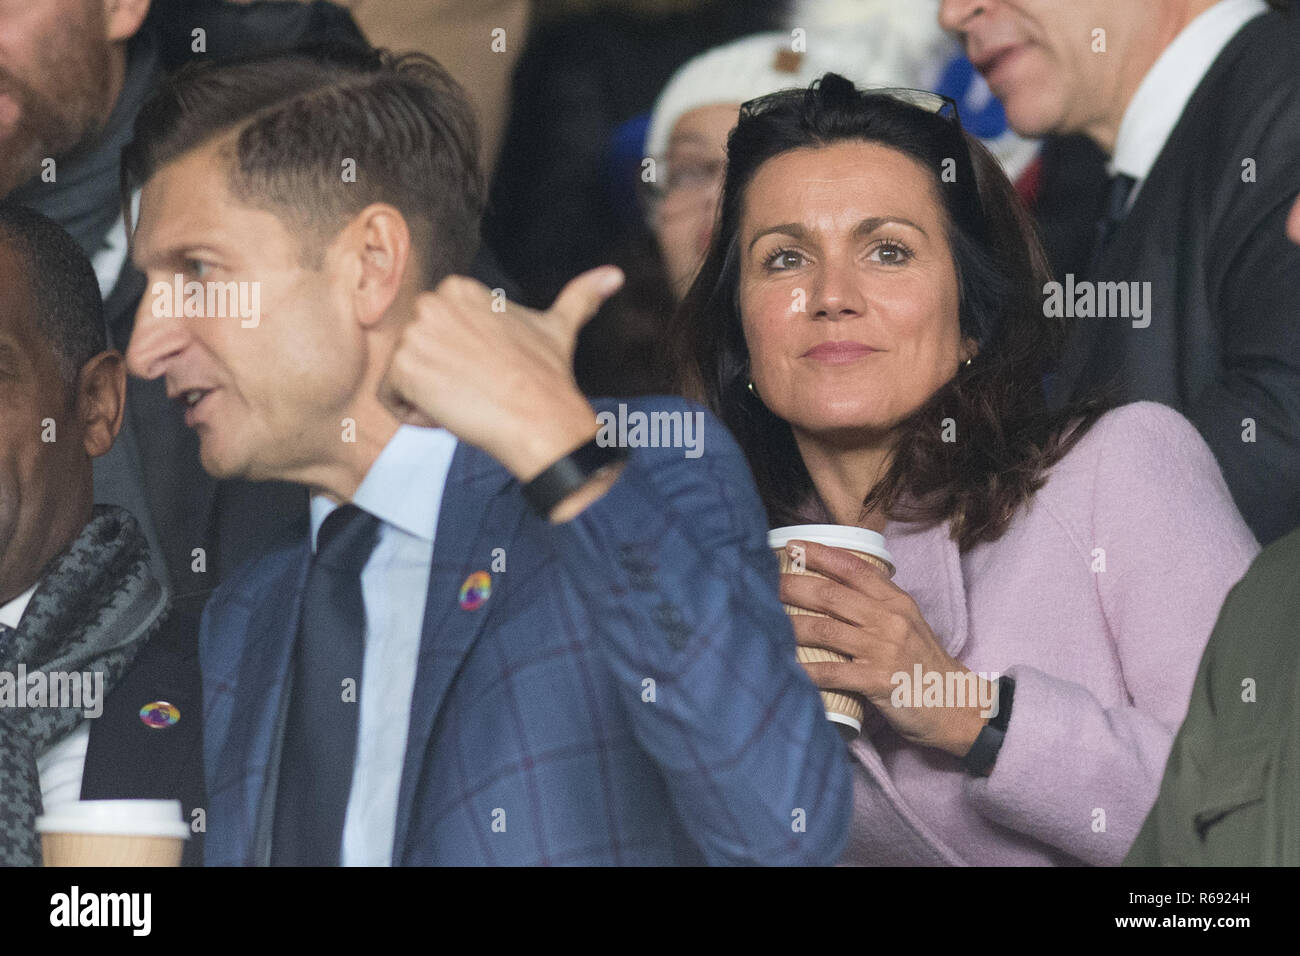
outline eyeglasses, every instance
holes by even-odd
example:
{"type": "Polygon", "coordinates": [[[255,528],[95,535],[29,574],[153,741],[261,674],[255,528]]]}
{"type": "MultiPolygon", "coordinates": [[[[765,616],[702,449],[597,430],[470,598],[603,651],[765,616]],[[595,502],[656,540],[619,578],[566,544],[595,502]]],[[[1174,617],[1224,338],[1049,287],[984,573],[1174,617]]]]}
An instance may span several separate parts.
{"type": "MultiPolygon", "coordinates": [[[[665,157],[653,157],[655,174],[640,182],[638,192],[647,215],[653,220],[665,212],[685,208],[704,197],[713,200],[725,177],[725,162],[689,160],[672,163],[665,157]]],[[[932,113],[953,123],[958,131],[962,129],[956,100],[930,91],[908,88],[859,88],[858,94],[872,96],[885,96],[932,113]]],[[[800,87],[778,91],[746,101],[739,109],[739,121],[759,115],[775,106],[798,101],[808,95],[808,88],[800,87]]]]}
{"type": "Polygon", "coordinates": [[[705,159],[694,157],[672,160],[665,156],[654,156],[654,176],[642,178],[637,187],[647,212],[663,212],[664,208],[673,209],[687,206],[704,198],[715,199],[727,173],[727,162],[723,159],[705,159]]]}
{"type": "MultiPolygon", "coordinates": [[[[956,101],[950,97],[929,91],[909,88],[862,88],[857,91],[862,95],[873,96],[885,96],[950,120],[960,129],[961,125],[956,101]]],[[[742,104],[740,111],[741,120],[762,114],[772,107],[805,97],[809,92],[807,88],[796,88],[779,91],[752,99],[742,104]]]]}

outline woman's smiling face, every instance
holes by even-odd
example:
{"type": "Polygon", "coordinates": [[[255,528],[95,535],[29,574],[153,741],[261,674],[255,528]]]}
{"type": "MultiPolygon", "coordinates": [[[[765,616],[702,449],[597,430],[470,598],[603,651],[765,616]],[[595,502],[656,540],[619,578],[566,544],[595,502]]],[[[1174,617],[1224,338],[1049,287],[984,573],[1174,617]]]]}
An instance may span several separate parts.
{"type": "Polygon", "coordinates": [[[974,344],[960,334],[958,282],[934,172],[900,151],[874,143],[852,141],[782,153],[761,165],[745,191],[738,235],[740,262],[739,304],[754,386],[765,405],[799,432],[837,442],[876,437],[887,432],[926,402],[974,352],[974,344]]]}

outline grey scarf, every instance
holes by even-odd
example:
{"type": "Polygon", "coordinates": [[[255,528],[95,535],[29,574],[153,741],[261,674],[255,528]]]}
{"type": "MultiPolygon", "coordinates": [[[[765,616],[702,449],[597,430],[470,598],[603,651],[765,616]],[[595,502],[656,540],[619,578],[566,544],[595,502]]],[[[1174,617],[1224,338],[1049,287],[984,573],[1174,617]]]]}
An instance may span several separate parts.
{"type": "Polygon", "coordinates": [[[59,706],[50,674],[102,673],[105,697],[162,622],[169,597],[150,571],[148,546],[131,514],[115,506],[99,505],[88,523],[71,545],[48,565],[15,632],[0,647],[0,865],[40,865],[40,841],[34,829],[35,819],[43,810],[36,756],[71,733],[84,717],[84,706],[59,706]],[[35,687],[46,687],[44,705],[31,706],[35,687]],[[21,667],[27,676],[23,690],[14,695],[21,667]]]}

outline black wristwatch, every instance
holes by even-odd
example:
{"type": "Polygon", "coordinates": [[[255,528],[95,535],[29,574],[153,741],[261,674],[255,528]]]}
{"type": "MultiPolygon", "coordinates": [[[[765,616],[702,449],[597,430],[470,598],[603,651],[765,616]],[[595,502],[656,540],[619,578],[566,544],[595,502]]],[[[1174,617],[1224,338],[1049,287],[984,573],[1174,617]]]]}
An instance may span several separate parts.
{"type": "Polygon", "coordinates": [[[998,706],[997,712],[980,731],[970,750],[961,760],[966,772],[975,776],[988,776],[1000,751],[1011,714],[1014,690],[1014,679],[1004,675],[998,678],[995,683],[997,687],[996,699],[998,706]]]}
{"type": "Polygon", "coordinates": [[[560,502],[586,483],[600,471],[626,459],[628,453],[626,448],[616,445],[601,445],[596,437],[558,460],[522,487],[522,493],[534,511],[543,518],[549,518],[550,513],[560,502]]]}

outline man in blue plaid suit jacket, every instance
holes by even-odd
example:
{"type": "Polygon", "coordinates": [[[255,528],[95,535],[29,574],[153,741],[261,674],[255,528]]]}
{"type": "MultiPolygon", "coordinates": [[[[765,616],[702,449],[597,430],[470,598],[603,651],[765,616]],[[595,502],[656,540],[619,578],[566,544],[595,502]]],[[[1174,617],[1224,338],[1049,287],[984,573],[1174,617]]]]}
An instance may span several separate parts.
{"type": "MultiPolygon", "coordinates": [[[[459,443],[444,492],[429,582],[392,855],[393,864],[552,864],[831,863],[838,857],[851,803],[841,741],[822,713],[820,699],[795,662],[793,639],[776,595],[777,569],[763,533],[762,513],[742,456],[718,421],[708,418],[701,459],[687,459],[680,449],[634,449],[618,482],[576,519],[555,526],[531,514],[512,475],[481,451],[459,443]],[[506,572],[491,574],[490,597],[475,610],[463,610],[458,591],[470,575],[492,566],[494,552],[506,557],[506,572]]],[[[310,550],[305,543],[249,566],[221,587],[208,607],[201,638],[209,793],[207,861],[215,866],[267,863],[281,706],[310,550]]],[[[690,413],[684,400],[659,399],[630,403],[629,409],[690,413]]]]}
{"type": "Polygon", "coordinates": [[[133,374],[164,379],[198,436],[203,467],[214,476],[297,482],[313,490],[312,536],[229,575],[206,607],[199,645],[205,703],[206,861],[211,864],[833,864],[845,844],[852,796],[844,747],[794,654],[793,632],[778,599],[776,561],[765,545],[765,516],[742,453],[715,418],[677,398],[648,399],[595,410],[571,376],[576,333],[622,280],[608,268],[578,277],[545,315],[515,306],[461,273],[473,255],[481,197],[467,105],[432,61],[382,58],[346,64],[285,55],[191,72],[154,94],[123,162],[127,184],[143,188],[131,254],[153,289],[139,309],[127,357],[133,374]],[[214,285],[241,308],[209,315],[214,285]],[[340,154],[355,162],[353,181],[333,179],[340,154]]]}

